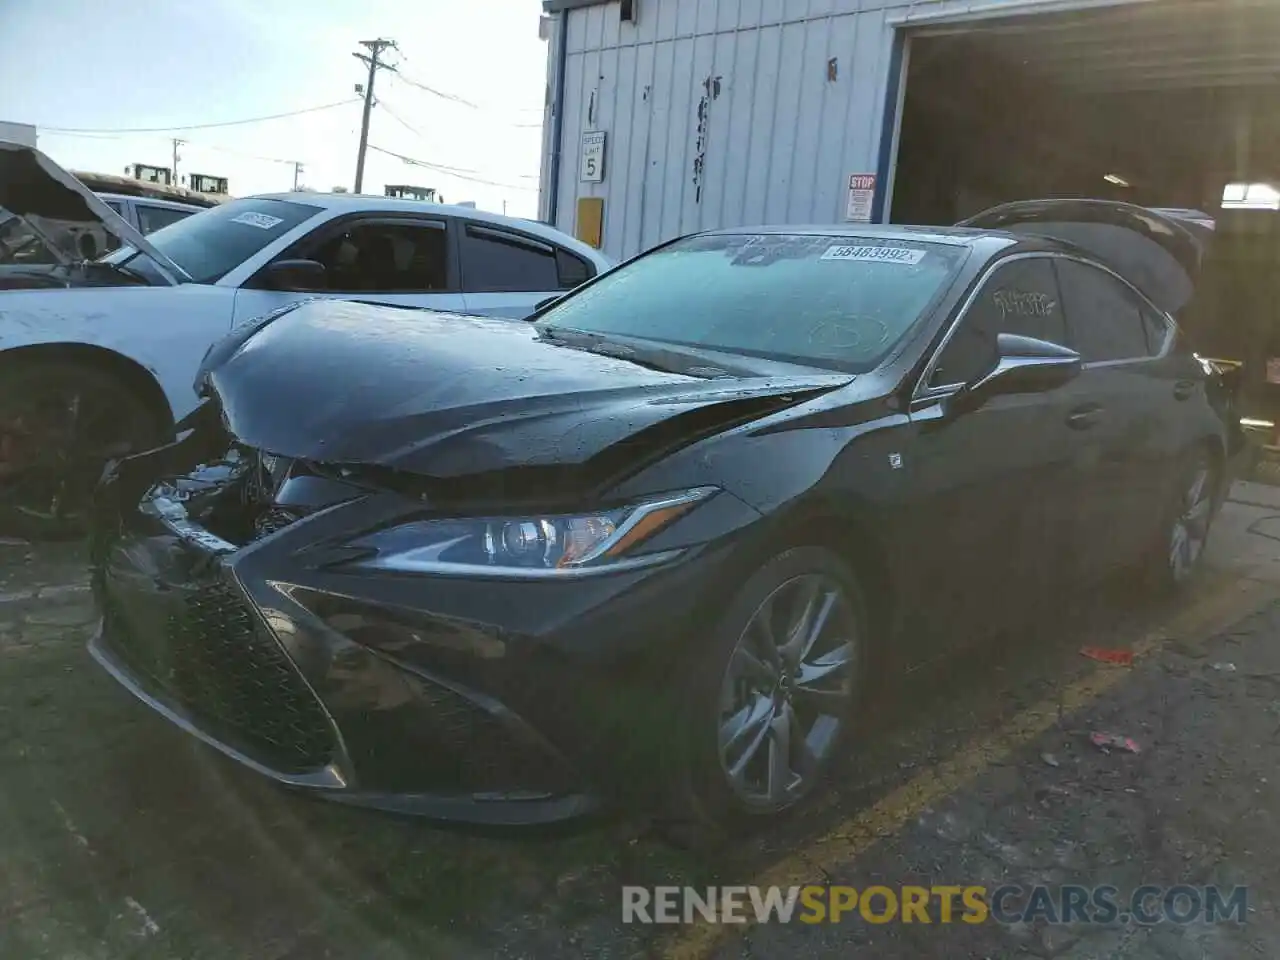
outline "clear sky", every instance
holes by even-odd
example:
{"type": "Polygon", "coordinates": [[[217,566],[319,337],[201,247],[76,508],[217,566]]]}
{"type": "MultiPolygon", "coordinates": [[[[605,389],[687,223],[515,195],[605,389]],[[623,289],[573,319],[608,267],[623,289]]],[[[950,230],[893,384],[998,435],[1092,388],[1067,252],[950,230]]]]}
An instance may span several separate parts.
{"type": "Polygon", "coordinates": [[[387,182],[437,187],[448,202],[474,200],[484,209],[535,216],[546,70],[546,45],[538,38],[539,0],[0,0],[0,120],[37,124],[41,149],[67,168],[119,174],[132,162],[171,166],[174,137],[181,137],[179,171],[228,176],[235,195],[291,189],[296,159],[304,164],[300,183],[322,190],[353,184],[360,116],[354,85],[365,80],[366,66],[350,55],[360,40],[384,37],[397,40],[400,51],[389,56],[405,77],[473,105],[438,97],[385,71],[379,73],[369,142],[396,153],[451,168],[460,175],[416,167],[370,150],[363,191],[380,193],[387,182]],[[152,128],[214,123],[303,109],[350,99],[352,103],[287,119],[209,129],[152,133],[58,134],[44,128],[152,128]]]}

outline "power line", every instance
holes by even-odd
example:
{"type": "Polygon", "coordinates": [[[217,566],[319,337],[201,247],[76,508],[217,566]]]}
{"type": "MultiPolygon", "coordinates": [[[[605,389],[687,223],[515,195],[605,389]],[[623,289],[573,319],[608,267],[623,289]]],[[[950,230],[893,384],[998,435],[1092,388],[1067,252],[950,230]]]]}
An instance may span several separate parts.
{"type": "Polygon", "coordinates": [[[379,106],[382,106],[383,111],[416,136],[425,139],[425,135],[415,127],[407,122],[396,113],[383,101],[379,101],[379,106]]]}
{"type": "Polygon", "coordinates": [[[186,143],[192,146],[227,154],[239,157],[258,161],[285,164],[294,164],[299,161],[292,159],[259,155],[198,141],[187,140],[186,143]]]}
{"type": "MultiPolygon", "coordinates": [[[[381,109],[412,133],[422,139],[428,139],[421,132],[398,115],[383,101],[378,101],[381,109]]],[[[457,174],[477,174],[477,170],[470,168],[461,168],[443,164],[434,164],[434,166],[444,171],[457,174]]]]}
{"type": "Polygon", "coordinates": [[[368,149],[396,158],[407,164],[419,166],[462,180],[500,188],[536,192],[537,188],[521,185],[502,183],[478,177],[474,177],[458,173],[441,165],[406,156],[377,146],[369,143],[368,149]]]}
{"type": "Polygon", "coordinates": [[[395,76],[401,81],[442,99],[475,109],[481,109],[478,105],[459,96],[441,91],[407,76],[396,69],[395,76]]]}
{"type": "MultiPolygon", "coordinates": [[[[209,143],[202,141],[183,139],[183,143],[200,149],[218,152],[241,158],[264,162],[287,164],[296,163],[294,159],[260,155],[209,143]]],[[[56,132],[41,128],[40,134],[54,136],[94,140],[120,140],[125,139],[126,135],[113,135],[78,133],[68,133],[56,132]]],[[[163,139],[168,142],[170,138],[156,138],[163,139]]]]}
{"type": "Polygon", "coordinates": [[[302,115],[335,108],[357,102],[355,98],[332,103],[280,113],[236,120],[211,123],[147,128],[75,128],[39,127],[41,133],[48,133],[74,135],[79,134],[131,134],[162,133],[191,130],[208,129],[256,123],[302,115]]]}
{"type": "MultiPolygon", "coordinates": [[[[443,92],[405,76],[402,72],[397,69],[394,75],[398,79],[443,99],[462,105],[474,110],[484,111],[497,110],[498,108],[492,106],[480,105],[452,94],[443,92]]],[[[534,123],[521,123],[504,120],[503,124],[516,128],[529,129],[543,126],[542,122],[534,123]]],[[[516,112],[525,113],[544,112],[544,108],[517,108],[516,112]]]]}

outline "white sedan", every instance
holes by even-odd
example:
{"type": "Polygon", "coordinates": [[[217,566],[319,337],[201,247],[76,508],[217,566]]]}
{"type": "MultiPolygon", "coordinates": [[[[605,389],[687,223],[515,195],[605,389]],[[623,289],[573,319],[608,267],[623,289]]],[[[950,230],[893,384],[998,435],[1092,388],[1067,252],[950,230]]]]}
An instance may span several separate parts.
{"type": "Polygon", "coordinates": [[[613,264],[596,250],[544,224],[458,207],[391,198],[340,194],[292,193],[231,200],[144,237],[79,182],[36,149],[0,141],[0,216],[14,214],[48,242],[59,263],[26,263],[0,254],[0,531],[34,527],[41,535],[75,527],[104,460],[161,440],[196,403],[193,378],[207,349],[234,327],[302,298],[335,297],[517,319],[530,315],[539,303],[587,281],[613,264]],[[101,225],[124,246],[92,263],[57,242],[72,226],[101,225]]]}

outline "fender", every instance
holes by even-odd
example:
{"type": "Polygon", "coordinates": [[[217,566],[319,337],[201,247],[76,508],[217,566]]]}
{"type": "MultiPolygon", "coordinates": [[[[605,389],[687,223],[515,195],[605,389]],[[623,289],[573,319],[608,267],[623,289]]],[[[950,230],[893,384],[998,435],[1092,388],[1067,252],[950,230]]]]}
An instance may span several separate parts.
{"type": "Polygon", "coordinates": [[[195,406],[198,398],[192,388],[195,372],[208,347],[230,331],[235,289],[185,283],[174,287],[136,287],[11,291],[0,292],[0,356],[9,351],[38,345],[100,347],[130,360],[153,376],[167,403],[172,420],[179,420],[195,406]]]}

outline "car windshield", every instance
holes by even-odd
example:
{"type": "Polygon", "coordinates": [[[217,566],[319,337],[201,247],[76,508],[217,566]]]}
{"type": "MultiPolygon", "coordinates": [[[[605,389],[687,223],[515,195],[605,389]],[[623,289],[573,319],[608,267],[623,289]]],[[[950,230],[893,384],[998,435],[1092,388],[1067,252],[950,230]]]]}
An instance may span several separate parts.
{"type": "MultiPolygon", "coordinates": [[[[197,283],[213,283],[282,235],[317,214],[321,207],[289,201],[259,198],[246,198],[229,202],[187,217],[150,234],[147,238],[153,245],[177,264],[197,283]]],[[[125,246],[102,259],[109,264],[121,266],[138,253],[132,246],[125,246]]]]}
{"type": "Polygon", "coordinates": [[[572,331],[649,340],[855,372],[869,371],[884,359],[946,287],[966,254],[966,247],[901,238],[786,234],[717,234],[689,238],[661,248],[605,276],[543,314],[538,323],[543,332],[572,331]]]}

